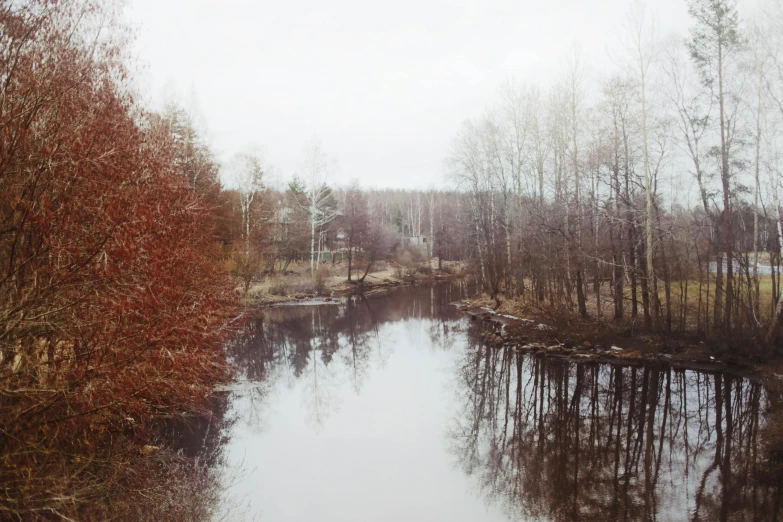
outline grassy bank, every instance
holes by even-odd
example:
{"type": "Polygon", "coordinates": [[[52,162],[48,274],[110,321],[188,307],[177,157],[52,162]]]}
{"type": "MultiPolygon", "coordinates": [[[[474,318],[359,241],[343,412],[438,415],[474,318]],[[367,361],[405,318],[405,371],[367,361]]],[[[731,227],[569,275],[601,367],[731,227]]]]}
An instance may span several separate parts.
{"type": "Polygon", "coordinates": [[[251,285],[244,297],[247,305],[262,305],[321,297],[331,298],[360,293],[368,293],[399,286],[439,281],[463,276],[462,265],[457,262],[443,262],[441,269],[438,268],[438,263],[436,259],[427,263],[410,266],[387,262],[380,263],[360,282],[363,271],[353,270],[352,280],[348,281],[346,264],[321,264],[314,277],[311,274],[310,265],[305,263],[294,264],[284,273],[267,274],[264,278],[251,285]]]}

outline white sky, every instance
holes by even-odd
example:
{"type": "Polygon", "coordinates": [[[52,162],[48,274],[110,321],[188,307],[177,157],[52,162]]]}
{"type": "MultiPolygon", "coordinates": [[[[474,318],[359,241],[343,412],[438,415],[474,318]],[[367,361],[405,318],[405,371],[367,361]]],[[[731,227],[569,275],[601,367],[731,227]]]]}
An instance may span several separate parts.
{"type": "MultiPolygon", "coordinates": [[[[357,178],[365,186],[425,188],[443,186],[443,162],[449,142],[463,120],[478,115],[508,78],[545,84],[560,72],[560,63],[570,47],[577,43],[596,79],[611,69],[606,48],[615,46],[629,0],[475,1],[402,1],[386,3],[351,0],[314,1],[310,0],[276,1],[130,0],[127,13],[137,33],[135,53],[142,67],[139,77],[140,90],[153,106],[159,106],[175,92],[186,106],[194,98],[208,131],[208,138],[222,161],[252,142],[265,148],[267,161],[285,178],[300,168],[303,146],[317,136],[326,152],[338,159],[339,169],[331,183],[344,184],[357,178]]],[[[689,24],[685,0],[660,0],[650,4],[658,18],[661,33],[686,32],[689,24]]]]}

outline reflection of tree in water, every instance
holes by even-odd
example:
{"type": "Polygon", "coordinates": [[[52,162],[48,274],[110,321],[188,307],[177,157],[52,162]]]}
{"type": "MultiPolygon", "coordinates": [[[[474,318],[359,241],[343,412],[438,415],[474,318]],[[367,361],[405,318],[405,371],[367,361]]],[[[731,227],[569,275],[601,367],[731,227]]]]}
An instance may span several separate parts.
{"type": "Polygon", "coordinates": [[[326,418],[333,412],[337,410],[339,403],[334,389],[338,386],[338,376],[330,365],[334,353],[339,347],[337,332],[328,326],[334,323],[331,312],[337,308],[333,306],[326,310],[322,307],[311,307],[310,322],[310,345],[309,350],[313,355],[309,358],[305,373],[297,375],[304,379],[304,390],[303,399],[311,420],[316,426],[321,426],[326,418]]]}
{"type": "Polygon", "coordinates": [[[347,324],[343,336],[342,344],[347,347],[341,353],[345,366],[349,369],[348,377],[356,394],[360,392],[364,377],[369,367],[370,362],[371,342],[379,346],[380,340],[371,305],[364,296],[356,297],[346,301],[344,318],[347,324]],[[362,307],[366,308],[367,313],[362,313],[362,307]]]}
{"type": "Polygon", "coordinates": [[[229,429],[236,419],[228,413],[228,394],[224,392],[215,392],[211,398],[210,405],[210,410],[197,415],[182,417],[174,417],[165,421],[160,428],[159,443],[189,459],[196,459],[197,463],[209,466],[213,466],[221,461],[223,445],[228,441],[229,429]]]}
{"type": "MultiPolygon", "coordinates": [[[[356,394],[360,392],[365,375],[373,363],[382,366],[391,353],[391,346],[385,345],[378,331],[382,324],[415,318],[426,321],[430,337],[444,348],[449,348],[460,324],[464,324],[464,316],[451,303],[465,296],[466,287],[462,281],[431,287],[405,288],[387,295],[367,297],[357,296],[348,299],[344,305],[302,306],[281,306],[265,309],[247,323],[244,330],[227,348],[241,380],[253,381],[254,386],[247,391],[253,410],[261,409],[269,389],[280,378],[302,380],[304,395],[303,399],[313,422],[320,424],[335,410],[339,401],[336,390],[342,382],[349,381],[356,394]]],[[[261,415],[256,411],[248,411],[243,416],[261,415]]]]}
{"type": "Polygon", "coordinates": [[[262,429],[264,422],[262,417],[263,407],[272,385],[279,377],[279,373],[275,370],[281,366],[275,360],[284,354],[271,348],[276,344],[269,338],[269,332],[266,326],[265,315],[262,311],[256,316],[248,318],[243,327],[226,345],[227,352],[237,372],[237,378],[240,382],[249,381],[252,385],[235,391],[233,401],[234,409],[241,409],[244,422],[258,430],[262,429]]]}
{"type": "Polygon", "coordinates": [[[242,471],[226,464],[224,449],[229,440],[230,428],[236,418],[228,413],[228,393],[218,391],[211,399],[209,409],[186,417],[177,416],[168,418],[157,428],[153,442],[162,449],[157,455],[152,468],[140,484],[151,489],[139,491],[146,500],[126,507],[122,515],[129,520],[214,520],[217,512],[226,512],[230,518],[239,513],[234,499],[224,494],[225,486],[242,471]]]}
{"type": "Polygon", "coordinates": [[[444,347],[465,318],[450,303],[463,297],[463,285],[456,284],[430,288],[406,289],[394,293],[393,298],[355,296],[343,306],[288,306],[263,309],[243,323],[242,328],[225,346],[231,361],[236,368],[238,382],[231,391],[216,393],[212,411],[201,416],[185,419],[173,419],[162,427],[155,443],[175,452],[167,464],[178,479],[169,485],[167,502],[138,506],[139,519],[157,519],[175,513],[205,513],[199,518],[228,520],[243,519],[244,500],[227,496],[224,490],[248,473],[243,464],[229,466],[223,453],[232,426],[238,419],[257,430],[265,425],[263,417],[270,414],[266,405],[274,385],[281,382],[302,383],[303,398],[311,420],[319,426],[336,407],[338,386],[347,379],[356,393],[360,392],[365,377],[373,363],[382,365],[392,348],[384,345],[379,329],[381,324],[413,318],[427,320],[431,338],[441,340],[444,347]]]}
{"type": "Polygon", "coordinates": [[[458,390],[461,407],[449,436],[452,449],[466,473],[474,475],[487,500],[501,504],[511,518],[578,521],[651,520],[770,520],[781,515],[778,489],[755,480],[763,459],[755,449],[767,396],[759,384],[737,377],[649,368],[629,368],[591,363],[580,364],[480,346],[467,349],[458,367],[458,390]]]}

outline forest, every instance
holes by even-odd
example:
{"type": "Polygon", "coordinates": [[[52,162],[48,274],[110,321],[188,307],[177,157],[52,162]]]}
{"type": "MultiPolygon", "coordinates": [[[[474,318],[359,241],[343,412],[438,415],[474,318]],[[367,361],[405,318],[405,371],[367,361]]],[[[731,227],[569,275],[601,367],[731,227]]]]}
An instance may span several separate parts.
{"type": "Polygon", "coordinates": [[[530,306],[575,311],[581,316],[630,323],[662,335],[684,334],[717,340],[734,351],[741,340],[766,348],[780,345],[783,296],[781,289],[780,121],[783,116],[783,13],[779,2],[771,2],[753,19],[740,21],[736,1],[688,1],[691,31],[683,36],[660,34],[652,15],[641,2],[630,5],[611,55],[616,69],[595,74],[577,48],[563,59],[561,75],[544,86],[534,82],[512,82],[501,88],[484,113],[469,119],[456,132],[446,164],[453,183],[463,196],[471,241],[464,250],[487,294],[499,299],[516,298],[530,306]]]}

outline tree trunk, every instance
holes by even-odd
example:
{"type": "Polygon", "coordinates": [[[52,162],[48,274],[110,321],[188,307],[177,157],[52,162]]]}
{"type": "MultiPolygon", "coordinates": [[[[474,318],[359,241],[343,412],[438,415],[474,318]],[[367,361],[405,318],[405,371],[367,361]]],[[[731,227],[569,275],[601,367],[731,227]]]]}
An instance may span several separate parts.
{"type": "Polygon", "coordinates": [[[754,217],[753,244],[754,253],[753,258],[753,301],[749,304],[752,309],[756,325],[758,325],[760,309],[760,289],[758,269],[759,255],[759,215],[760,181],[759,177],[760,169],[760,161],[761,139],[762,132],[761,123],[761,115],[764,84],[763,77],[763,73],[760,72],[759,79],[758,100],[756,112],[755,166],[754,217]]]}
{"type": "Polygon", "coordinates": [[[348,251],[348,270],[347,279],[350,283],[352,279],[352,259],[353,247],[349,242],[348,251]]]}
{"type": "Polygon", "coordinates": [[[637,270],[636,249],[634,243],[635,240],[633,232],[633,226],[629,225],[628,241],[629,245],[629,259],[626,270],[630,277],[631,297],[631,317],[635,319],[638,315],[638,291],[637,270]]]}
{"type": "Polygon", "coordinates": [[[643,59],[640,51],[641,93],[642,128],[644,175],[646,204],[645,211],[645,224],[646,278],[648,282],[648,289],[652,297],[652,323],[657,330],[659,326],[658,308],[659,304],[656,278],[654,270],[654,246],[653,223],[653,199],[651,179],[649,164],[646,98],[646,85],[643,59]]]}
{"type": "Polygon", "coordinates": [[[648,275],[649,273],[646,266],[646,256],[644,257],[639,256],[639,263],[641,266],[641,271],[643,274],[641,278],[642,301],[645,325],[647,329],[652,329],[652,320],[650,312],[651,303],[650,300],[649,283],[650,283],[648,275]]]}
{"type": "Polygon", "coordinates": [[[311,265],[311,277],[315,277],[315,219],[314,210],[311,205],[310,213],[311,235],[311,253],[310,257],[311,265]]]}
{"type": "MultiPolygon", "coordinates": [[[[717,66],[719,94],[720,128],[721,150],[721,177],[723,193],[723,218],[722,222],[724,230],[724,247],[726,256],[725,318],[725,332],[726,336],[731,336],[731,322],[733,291],[733,229],[730,200],[729,158],[728,145],[726,139],[723,82],[723,46],[718,45],[718,62],[717,66]]],[[[720,323],[716,323],[714,327],[719,328],[720,323]]]]}
{"type": "MultiPolygon", "coordinates": [[[[783,325],[783,292],[779,292],[778,299],[770,324],[766,338],[768,343],[772,342],[783,325]]],[[[782,213],[777,200],[778,210],[778,216],[777,227],[780,250],[780,256],[783,257],[783,226],[782,222],[783,218],[783,211],[782,213]]]]}
{"type": "Polygon", "coordinates": [[[716,271],[714,297],[713,317],[713,327],[718,329],[722,323],[723,299],[722,301],[723,291],[723,263],[722,252],[719,248],[716,253],[716,271]]]}
{"type": "Polygon", "coordinates": [[[583,317],[587,317],[586,302],[584,287],[584,284],[582,276],[582,270],[578,266],[576,275],[577,297],[577,301],[579,314],[583,317]]]}

